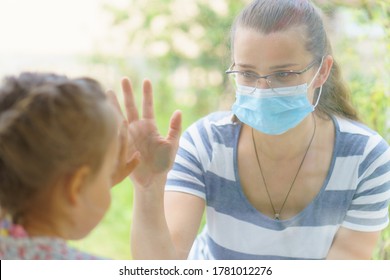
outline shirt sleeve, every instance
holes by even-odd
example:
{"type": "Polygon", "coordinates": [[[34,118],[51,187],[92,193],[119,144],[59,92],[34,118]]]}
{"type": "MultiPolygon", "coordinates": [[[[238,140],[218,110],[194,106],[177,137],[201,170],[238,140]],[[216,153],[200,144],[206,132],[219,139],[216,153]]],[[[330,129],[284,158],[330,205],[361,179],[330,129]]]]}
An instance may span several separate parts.
{"type": "Polygon", "coordinates": [[[368,141],[363,158],[359,166],[358,175],[358,184],[351,204],[348,210],[342,226],[353,230],[369,232],[375,231],[379,231],[387,227],[389,223],[389,212],[388,210],[390,198],[390,151],[388,143],[381,137],[376,134],[368,141]]]}
{"type": "Polygon", "coordinates": [[[210,161],[210,143],[208,139],[208,134],[204,124],[206,120],[200,120],[188,128],[183,134],[180,140],[179,148],[175,160],[172,170],[168,173],[168,178],[165,190],[168,191],[176,191],[183,192],[195,195],[201,198],[205,199],[205,185],[204,174],[206,167],[210,161]]]}

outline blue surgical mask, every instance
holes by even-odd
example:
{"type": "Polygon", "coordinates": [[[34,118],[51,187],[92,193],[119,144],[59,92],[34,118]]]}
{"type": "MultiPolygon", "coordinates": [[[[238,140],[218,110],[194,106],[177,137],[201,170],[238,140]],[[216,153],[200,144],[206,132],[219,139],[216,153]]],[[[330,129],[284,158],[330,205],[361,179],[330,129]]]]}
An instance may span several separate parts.
{"type": "Polygon", "coordinates": [[[307,83],[299,86],[280,88],[276,94],[272,89],[256,89],[254,93],[246,94],[236,93],[236,100],[232,107],[232,110],[239,120],[261,132],[272,135],[278,135],[282,134],[298,125],[307,115],[314,111],[320,97],[322,87],[320,88],[320,92],[316,104],[312,105],[307,98],[307,83]]]}
{"type": "Polygon", "coordinates": [[[252,94],[243,94],[241,93],[249,90],[240,90],[240,88],[245,88],[245,86],[239,85],[236,94],[236,100],[232,107],[232,111],[240,121],[263,133],[271,135],[279,135],[284,133],[301,123],[306,116],[315,110],[320,98],[322,90],[321,86],[316,103],[313,105],[308,101],[307,94],[308,90],[318,73],[321,66],[308,86],[306,83],[298,86],[278,88],[277,92],[271,89],[256,89],[252,94]]]}

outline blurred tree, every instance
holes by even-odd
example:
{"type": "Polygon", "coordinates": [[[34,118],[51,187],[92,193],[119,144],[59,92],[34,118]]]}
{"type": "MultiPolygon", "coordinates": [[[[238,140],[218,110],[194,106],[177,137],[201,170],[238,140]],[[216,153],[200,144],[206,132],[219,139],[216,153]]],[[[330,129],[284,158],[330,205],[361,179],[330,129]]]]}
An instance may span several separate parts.
{"type": "Polygon", "coordinates": [[[331,1],[319,0],[314,1],[330,16],[334,16],[338,10],[342,10],[346,11],[353,16],[357,31],[353,31],[358,34],[344,34],[339,38],[335,47],[342,61],[353,96],[353,100],[361,115],[363,121],[386,138],[390,140],[390,71],[390,2],[387,0],[346,0],[348,1],[335,0],[331,1]]]}
{"type": "Polygon", "coordinates": [[[250,0],[198,0],[194,1],[172,0],[162,0],[150,1],[134,0],[129,2],[129,8],[125,9],[112,6],[106,7],[114,15],[114,27],[126,26],[126,31],[130,53],[137,49],[141,49],[144,62],[148,71],[147,75],[152,78],[157,89],[159,97],[156,101],[156,109],[163,114],[171,111],[173,106],[178,106],[186,111],[185,117],[190,115],[190,122],[220,107],[219,102],[227,84],[224,70],[230,66],[229,47],[229,37],[230,27],[237,12],[250,0]]]}

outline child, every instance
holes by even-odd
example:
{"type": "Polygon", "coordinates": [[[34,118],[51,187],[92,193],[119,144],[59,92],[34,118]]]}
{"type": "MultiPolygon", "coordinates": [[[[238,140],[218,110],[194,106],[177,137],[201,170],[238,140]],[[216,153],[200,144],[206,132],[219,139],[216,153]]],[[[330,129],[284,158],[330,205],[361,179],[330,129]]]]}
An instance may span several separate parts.
{"type": "Polygon", "coordinates": [[[74,249],[66,245],[66,240],[82,239],[100,222],[110,204],[110,188],[126,177],[138,165],[139,156],[128,137],[126,120],[119,126],[117,110],[108,100],[98,82],[89,78],[70,79],[66,77],[53,74],[43,74],[23,73],[18,77],[7,77],[0,89],[0,201],[2,216],[0,232],[0,259],[95,259],[100,258],[74,249]]]}

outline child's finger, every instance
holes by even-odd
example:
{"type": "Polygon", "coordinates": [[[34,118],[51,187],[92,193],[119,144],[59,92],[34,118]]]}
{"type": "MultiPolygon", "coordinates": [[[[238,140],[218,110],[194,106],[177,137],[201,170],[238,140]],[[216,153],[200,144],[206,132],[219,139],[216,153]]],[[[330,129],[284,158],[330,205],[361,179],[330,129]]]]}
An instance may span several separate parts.
{"type": "Polygon", "coordinates": [[[125,117],[122,111],[119,103],[115,93],[111,90],[108,90],[106,93],[107,97],[110,102],[116,109],[120,115],[122,119],[125,119],[125,117]]]}
{"type": "Polygon", "coordinates": [[[173,113],[171,118],[170,121],[168,133],[167,138],[168,141],[179,141],[181,130],[181,126],[182,118],[181,111],[178,110],[173,113]]]}
{"type": "Polygon", "coordinates": [[[143,84],[143,91],[142,114],[143,118],[148,119],[154,119],[153,99],[153,92],[152,85],[150,81],[151,80],[145,80],[143,84]]]}
{"type": "Polygon", "coordinates": [[[124,98],[125,105],[127,117],[128,122],[130,123],[139,119],[138,114],[138,110],[136,106],[133,91],[130,80],[127,78],[123,78],[122,81],[122,90],[124,98]]]}

